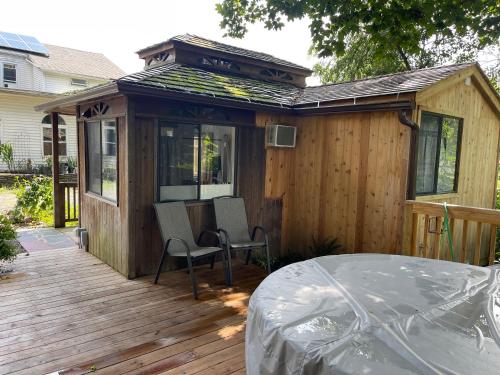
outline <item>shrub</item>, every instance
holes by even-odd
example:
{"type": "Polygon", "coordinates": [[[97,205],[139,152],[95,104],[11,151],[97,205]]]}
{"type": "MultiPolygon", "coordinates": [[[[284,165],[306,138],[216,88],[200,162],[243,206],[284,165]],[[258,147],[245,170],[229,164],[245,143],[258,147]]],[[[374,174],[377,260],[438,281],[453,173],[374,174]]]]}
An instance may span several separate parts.
{"type": "Polygon", "coordinates": [[[53,195],[52,182],[51,178],[41,176],[28,180],[17,180],[16,184],[17,194],[17,204],[11,215],[15,221],[25,221],[26,218],[39,221],[46,216],[47,211],[53,211],[53,195]]]}
{"type": "MultiPolygon", "coordinates": [[[[312,244],[307,248],[307,252],[304,254],[289,249],[288,253],[285,255],[276,257],[270,259],[271,266],[271,270],[274,271],[287,265],[306,260],[311,258],[335,254],[341,247],[341,245],[337,243],[337,238],[332,239],[328,238],[322,240],[318,240],[313,237],[312,244]]],[[[252,258],[253,263],[262,268],[267,270],[267,261],[265,253],[257,253],[252,258]]]]}
{"type": "Polygon", "coordinates": [[[66,162],[68,169],[68,173],[75,173],[75,172],[77,168],[77,160],[74,158],[70,156],[69,155],[66,162]]]}
{"type": "Polygon", "coordinates": [[[0,213],[0,261],[6,261],[8,262],[13,261],[16,256],[16,250],[15,246],[8,241],[15,239],[16,235],[11,223],[8,218],[4,215],[0,213]]]}
{"type": "Polygon", "coordinates": [[[11,173],[14,169],[14,162],[13,149],[12,145],[8,143],[3,143],[5,144],[0,144],[0,159],[6,164],[9,171],[11,173]]]}

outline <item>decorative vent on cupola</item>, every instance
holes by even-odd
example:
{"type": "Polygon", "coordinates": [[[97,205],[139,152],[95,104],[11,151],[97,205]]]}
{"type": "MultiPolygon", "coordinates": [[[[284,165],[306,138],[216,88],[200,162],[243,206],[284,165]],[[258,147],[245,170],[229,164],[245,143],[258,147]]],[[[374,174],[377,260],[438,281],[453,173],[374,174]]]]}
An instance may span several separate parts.
{"type": "Polygon", "coordinates": [[[260,75],[265,76],[271,78],[283,80],[288,81],[293,81],[293,77],[288,73],[284,71],[275,69],[264,69],[260,71],[260,75]]]}
{"type": "Polygon", "coordinates": [[[160,52],[150,57],[146,60],[146,69],[155,67],[160,65],[166,62],[171,60],[171,55],[167,52],[160,52]]]}
{"type": "Polygon", "coordinates": [[[197,61],[201,64],[204,65],[218,68],[228,70],[236,71],[240,71],[240,67],[235,63],[229,60],[224,59],[216,57],[208,56],[203,56],[197,61]]]}

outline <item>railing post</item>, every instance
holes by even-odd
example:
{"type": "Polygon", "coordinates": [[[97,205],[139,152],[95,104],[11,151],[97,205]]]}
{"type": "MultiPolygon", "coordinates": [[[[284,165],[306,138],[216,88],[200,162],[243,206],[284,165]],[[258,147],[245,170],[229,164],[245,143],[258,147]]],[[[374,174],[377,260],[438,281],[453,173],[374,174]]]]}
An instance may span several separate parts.
{"type": "Polygon", "coordinates": [[[417,234],[418,226],[418,214],[413,212],[413,207],[411,203],[406,203],[404,210],[404,216],[403,239],[403,255],[413,256],[417,256],[417,242],[418,232],[417,234]]]}
{"type": "Polygon", "coordinates": [[[58,120],[59,116],[59,112],[51,112],[52,136],[52,165],[53,187],[54,215],[54,228],[65,227],[65,217],[64,213],[65,205],[64,188],[59,182],[59,175],[60,171],[59,164],[59,124],[58,120]]]}

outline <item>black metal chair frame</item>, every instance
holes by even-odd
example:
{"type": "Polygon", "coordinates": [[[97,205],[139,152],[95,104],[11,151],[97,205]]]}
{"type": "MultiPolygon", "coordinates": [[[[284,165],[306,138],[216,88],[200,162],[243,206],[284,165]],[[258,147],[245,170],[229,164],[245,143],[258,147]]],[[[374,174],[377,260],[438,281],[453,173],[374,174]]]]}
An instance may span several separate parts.
{"type": "MultiPolygon", "coordinates": [[[[255,241],[256,237],[257,231],[261,231],[264,237],[264,246],[249,246],[233,248],[231,244],[230,237],[226,230],[222,228],[218,228],[217,231],[218,233],[223,234],[224,240],[222,243],[226,248],[228,260],[228,278],[229,282],[228,286],[232,286],[232,278],[231,255],[231,250],[247,250],[245,264],[248,265],[251,255],[252,250],[260,248],[264,248],[266,253],[267,265],[267,273],[270,274],[271,272],[270,256],[269,251],[269,243],[267,231],[261,226],[255,226],[252,231],[251,241],[255,241]]],[[[214,200],[217,199],[236,198],[232,196],[222,196],[214,198],[214,200]]]]}
{"type": "MultiPolygon", "coordinates": [[[[182,244],[186,251],[186,256],[188,267],[188,271],[190,276],[194,298],[198,299],[198,294],[196,278],[193,267],[193,261],[211,256],[210,268],[213,269],[215,260],[217,253],[221,252],[223,259],[223,266],[227,285],[230,286],[230,280],[228,270],[230,270],[230,259],[227,264],[226,254],[226,250],[222,243],[220,234],[216,232],[204,230],[206,231],[201,232],[196,243],[200,247],[200,241],[205,234],[211,234],[217,237],[217,245],[222,250],[215,251],[212,253],[206,254],[196,257],[191,256],[191,251],[186,241],[180,238],[172,237],[167,240],[165,244],[155,278],[154,283],[157,285],[163,264],[168,253],[168,249],[172,241],[176,241],[182,244]]],[[[173,256],[176,257],[183,257],[181,256],[173,256]]]]}

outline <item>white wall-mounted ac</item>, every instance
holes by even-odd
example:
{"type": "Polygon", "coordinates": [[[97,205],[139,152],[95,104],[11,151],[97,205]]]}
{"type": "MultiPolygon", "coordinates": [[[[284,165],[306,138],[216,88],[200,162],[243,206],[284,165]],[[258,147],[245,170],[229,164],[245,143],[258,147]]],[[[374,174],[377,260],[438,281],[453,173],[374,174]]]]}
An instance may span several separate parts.
{"type": "Polygon", "coordinates": [[[294,148],[296,143],[296,126],[276,125],[271,125],[267,127],[267,146],[276,147],[283,147],[294,148]]]}

